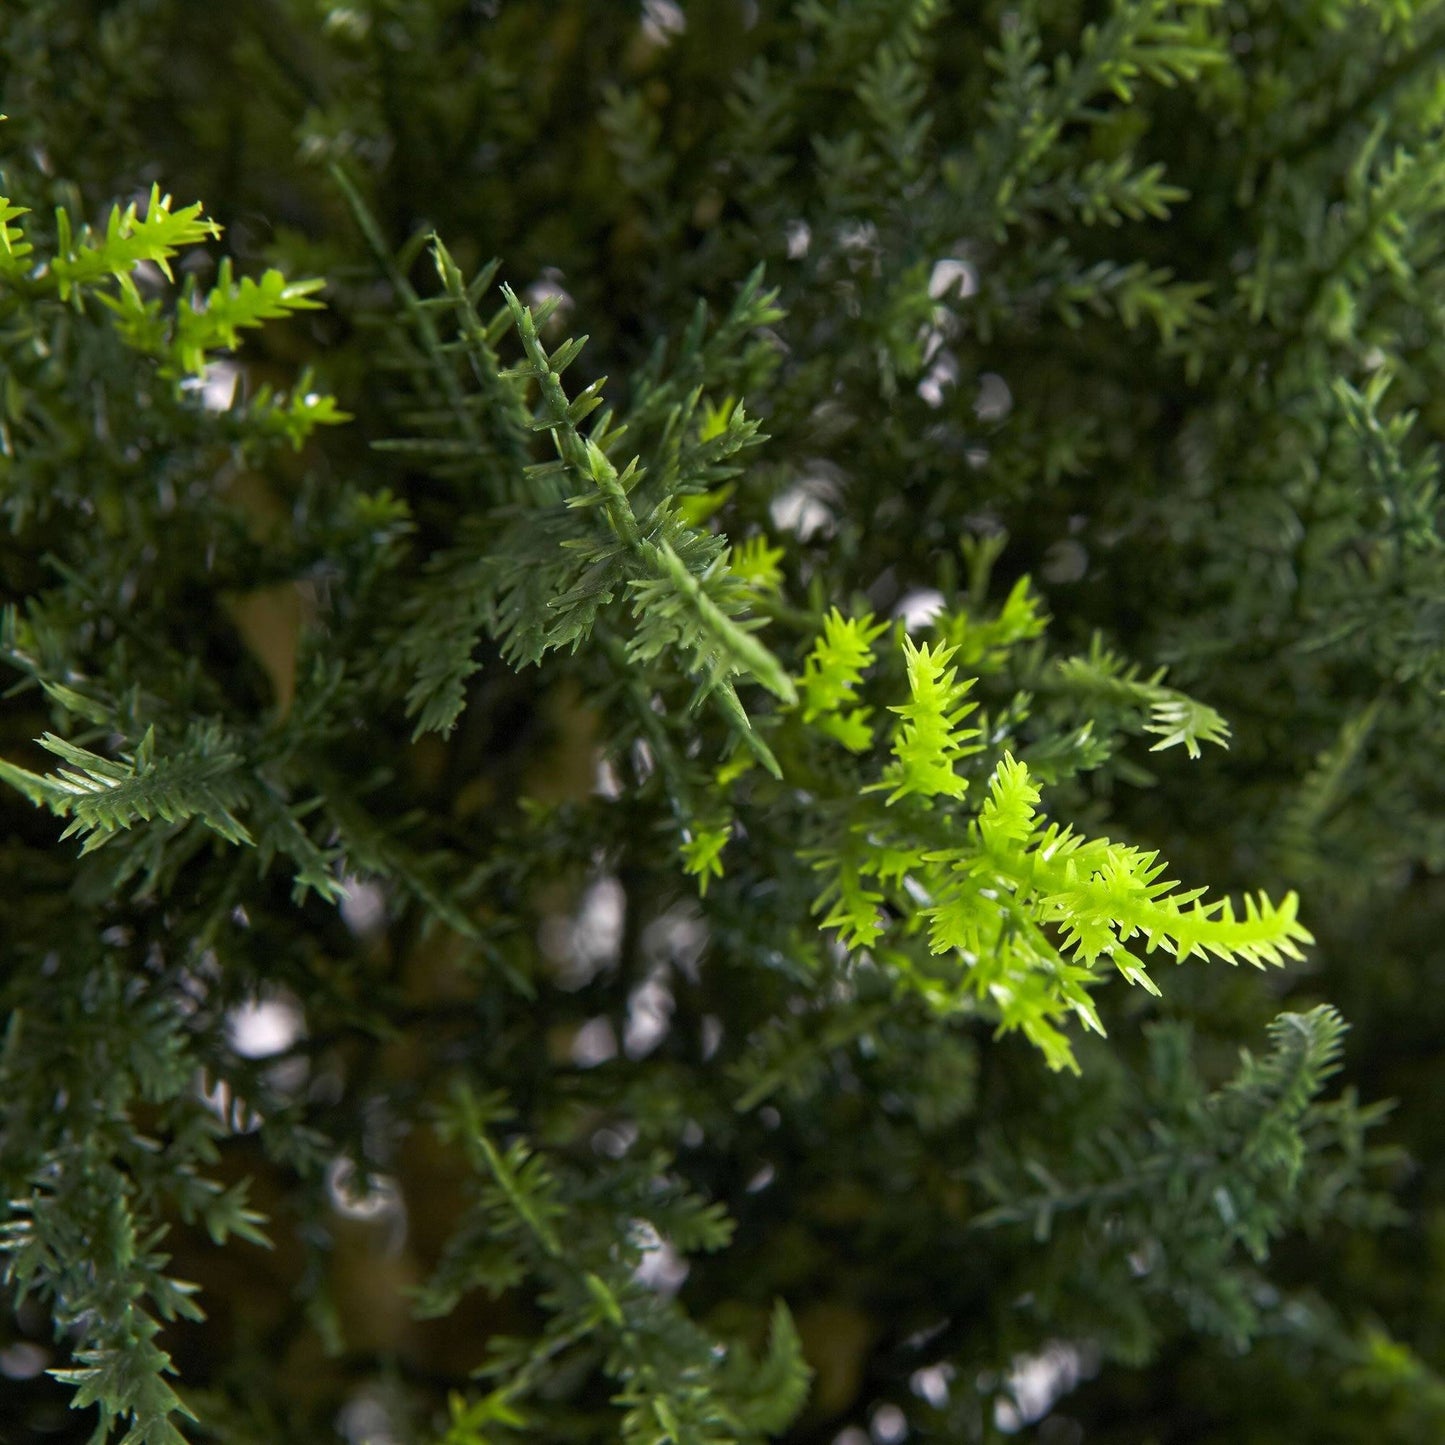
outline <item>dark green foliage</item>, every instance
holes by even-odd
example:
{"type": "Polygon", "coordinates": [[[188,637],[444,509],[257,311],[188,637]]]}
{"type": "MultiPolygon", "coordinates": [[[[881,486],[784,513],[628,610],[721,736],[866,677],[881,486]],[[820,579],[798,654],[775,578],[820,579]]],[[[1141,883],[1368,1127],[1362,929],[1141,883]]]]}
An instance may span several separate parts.
{"type": "Polygon", "coordinates": [[[844,1441],[1423,1441],[1445,1429],[1445,1143],[1438,1120],[1445,582],[1438,453],[1445,265],[1438,56],[1445,9],[1431,0],[646,1],[526,0],[14,0],[0,20],[0,578],[2,613],[0,1181],[11,1310],[0,1324],[0,1440],[181,1441],[844,1441]]]}

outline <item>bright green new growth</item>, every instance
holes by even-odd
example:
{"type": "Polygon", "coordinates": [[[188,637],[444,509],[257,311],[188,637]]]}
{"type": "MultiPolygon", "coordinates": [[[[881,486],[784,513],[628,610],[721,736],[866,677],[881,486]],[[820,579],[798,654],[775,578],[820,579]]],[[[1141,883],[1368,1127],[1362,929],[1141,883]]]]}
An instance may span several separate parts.
{"type": "MultiPolygon", "coordinates": [[[[65,207],[56,208],[54,253],[40,257],[23,229],[9,223],[29,211],[0,197],[0,281],[33,299],[52,294],[79,310],[91,295],[112,313],[115,332],[128,347],[157,363],[157,377],[172,384],[203,374],[216,353],[236,350],[243,331],[322,305],[312,297],[326,285],[318,278],[289,281],[273,267],[256,280],[246,276],[236,282],[230,257],[221,257],[216,285],[203,295],[191,275],[171,307],[159,296],[143,297],[137,270],[148,263],[173,282],[172,262],[184,249],[221,237],[222,228],[204,215],[200,202],[172,211],[170,199],[153,184],[143,217],[135,204],[112,208],[103,234],[75,225],[65,207]]],[[[330,396],[314,393],[305,374],[291,393],[277,397],[268,386],[258,387],[248,406],[258,437],[279,437],[298,451],[317,426],[340,424],[351,419],[330,396]]]]}
{"type": "Polygon", "coordinates": [[[902,643],[911,701],[889,707],[904,720],[893,729],[892,749],[894,757],[881,782],[871,787],[893,789],[886,800],[890,805],[911,794],[927,800],[937,797],[960,798],[969,784],[955,769],[966,757],[982,749],[971,741],[980,735],[977,729],[962,729],[959,724],[976,709],[976,704],[964,700],[973,680],[956,681],[956,669],[945,666],[953,655],[952,648],[917,646],[906,636],[902,643]]]}
{"type": "Polygon", "coordinates": [[[872,710],[852,706],[859,685],[874,659],[873,642],[888,629],[886,623],[874,623],[870,613],[854,619],[845,618],[836,607],[824,619],[823,630],[808,657],[800,683],[803,700],[802,722],[819,726],[854,754],[866,751],[873,743],[873,730],[868,721],[872,710]]]}
{"type": "MultiPolygon", "coordinates": [[[[229,256],[219,263],[217,284],[202,296],[191,277],[172,315],[163,315],[160,299],[144,300],[134,286],[123,286],[119,295],[99,298],[116,312],[118,329],[132,347],[162,360],[164,373],[198,375],[206,368],[209,351],[234,350],[240,343],[240,333],[297,311],[320,309],[320,303],[310,298],[326,284],[318,278],[290,282],[275,268],[265,271],[258,281],[246,276],[236,283],[229,256]]],[[[327,397],[332,407],[324,419],[333,423],[347,419],[327,397]]]]}
{"type": "Polygon", "coordinates": [[[724,876],[724,866],[720,855],[731,837],[731,824],[711,826],[698,825],[690,830],[691,836],[686,837],[679,850],[686,874],[697,878],[699,894],[705,898],[710,878],[724,876]]]}
{"type": "Polygon", "coordinates": [[[34,247],[21,228],[9,223],[30,211],[0,196],[0,279],[13,286],[35,287],[79,306],[82,296],[101,282],[114,280],[125,293],[139,300],[133,270],[144,262],[156,266],[168,279],[173,279],[170,263],[181,249],[220,236],[220,226],[205,217],[200,202],[173,212],[170,197],[161,195],[158,186],[153,186],[144,217],[139,217],[136,203],[112,208],[104,233],[96,234],[86,225],[77,231],[68,211],[62,206],[55,211],[55,253],[37,267],[34,247]]]}
{"type": "Polygon", "coordinates": [[[21,264],[33,251],[33,245],[25,239],[24,233],[19,227],[9,224],[20,216],[29,213],[29,208],[15,205],[0,196],[0,255],[4,255],[0,265],[8,278],[20,274],[21,264]]]}
{"type": "Polygon", "coordinates": [[[786,556],[785,548],[772,546],[765,536],[757,536],[735,544],[728,558],[728,567],[731,574],[749,586],[767,592],[775,592],[780,587],[783,575],[779,565],[786,556]]]}
{"type": "MultiPolygon", "coordinates": [[[[1026,575],[1015,582],[996,617],[984,619],[962,612],[953,613],[939,620],[940,635],[952,650],[956,665],[965,671],[994,672],[1003,665],[1015,645],[1038,638],[1046,629],[1047,617],[1030,593],[1030,579],[1026,575]]],[[[987,570],[1007,539],[999,536],[991,540],[995,545],[981,544],[964,550],[986,585],[987,570]]],[[[980,595],[974,602],[980,605],[984,599],[980,595]]]]}
{"type": "MultiPolygon", "coordinates": [[[[967,792],[966,759],[985,751],[976,729],[960,726],[976,706],[964,700],[974,680],[957,680],[951,648],[916,645],[905,635],[900,643],[911,701],[889,708],[900,716],[881,781],[864,785],[862,795],[889,790],[883,809],[860,798],[848,813],[847,837],[820,843],[813,862],[826,879],[814,907],[849,949],[868,949],[941,1012],[980,1010],[1004,1031],[1019,1030],[1042,1050],[1051,1068],[1078,1069],[1062,1026],[1072,1017],[1102,1034],[1104,1028],[1089,997],[1100,961],[1110,962],[1129,982],[1159,993],[1132,941],[1139,938],[1147,954],[1161,949],[1181,962],[1196,954],[1262,966],[1302,957],[1298,946],[1313,940],[1297,919],[1297,898],[1290,892],[1280,905],[1247,897],[1242,919],[1227,898],[1204,904],[1202,888],[1178,892],[1155,853],[1080,835],[1037,814],[1040,795],[1025,762],[1005,752],[987,778],[988,794],[973,819],[951,809],[967,792]],[[909,951],[908,940],[922,932],[932,963],[909,951]]],[[[803,688],[816,711],[849,698],[873,654],[860,640],[869,620],[849,625],[834,613],[815,649],[803,688]]],[[[936,626],[944,636],[968,633],[965,620],[943,617],[936,626]]]]}
{"type": "MultiPolygon", "coordinates": [[[[69,213],[62,207],[55,212],[56,248],[47,270],[61,300],[79,303],[80,294],[103,280],[115,280],[126,293],[136,293],[133,269],[145,262],[158,267],[169,281],[174,278],[169,263],[181,249],[220,236],[220,226],[206,218],[199,202],[172,212],[170,196],[161,196],[158,185],[153,185],[144,217],[139,216],[134,202],[125,208],[112,207],[103,235],[83,226],[76,234],[69,213]]],[[[13,271],[7,279],[20,279],[13,271]]]]}

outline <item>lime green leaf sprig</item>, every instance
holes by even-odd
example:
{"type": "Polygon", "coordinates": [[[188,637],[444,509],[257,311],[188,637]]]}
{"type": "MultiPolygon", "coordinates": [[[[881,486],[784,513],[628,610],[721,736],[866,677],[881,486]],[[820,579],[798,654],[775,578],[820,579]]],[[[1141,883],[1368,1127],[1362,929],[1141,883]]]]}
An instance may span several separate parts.
{"type": "Polygon", "coordinates": [[[804,724],[815,724],[853,753],[865,752],[873,743],[873,730],[868,721],[872,709],[851,707],[864,674],[874,662],[873,641],[888,628],[886,623],[874,623],[871,613],[849,620],[836,607],[825,617],[823,631],[806,661],[800,681],[804,724]]]}
{"type": "Polygon", "coordinates": [[[1291,892],[1277,908],[1263,895],[1245,900],[1245,918],[1239,919],[1229,899],[1203,903],[1203,888],[1177,892],[1178,884],[1161,878],[1167,868],[1155,853],[1101,839],[1086,840],[1058,823],[1043,827],[1036,808],[1040,796],[1023,762],[1006,755],[992,774],[989,797],[976,824],[982,853],[967,865],[973,876],[990,875],[1036,912],[1038,922],[1059,926],[1067,949],[1090,968],[1101,956],[1110,959],[1128,979],[1158,993],[1139,959],[1123,945],[1139,935],[1151,953],[1160,947],[1181,961],[1197,953],[1261,967],[1303,957],[1297,945],[1314,941],[1297,919],[1298,898],[1291,892]]]}
{"type": "Polygon", "coordinates": [[[247,276],[236,281],[229,256],[220,261],[216,286],[201,294],[191,280],[172,314],[165,314],[158,299],[143,300],[133,285],[123,286],[119,295],[99,298],[116,313],[118,330],[134,348],[160,358],[166,375],[198,375],[205,369],[211,352],[238,348],[243,330],[260,328],[267,320],[280,319],[298,311],[321,309],[321,303],[310,298],[326,284],[316,277],[290,281],[277,269],[268,269],[258,280],[247,276]]]}
{"type": "Polygon", "coordinates": [[[680,848],[685,873],[698,879],[699,893],[705,897],[711,877],[722,877],[724,870],[720,855],[731,836],[731,822],[725,821],[718,824],[698,824],[691,827],[680,848]]]}
{"type": "Polygon", "coordinates": [[[1066,826],[1044,823],[1037,810],[1040,795],[1024,763],[1006,754],[992,773],[988,797],[961,845],[926,852],[912,874],[918,896],[911,927],[926,927],[931,954],[952,956],[964,966],[952,983],[926,977],[921,989],[938,1008],[956,1007],[970,994],[998,1018],[1000,1031],[1020,1030],[1043,1051],[1051,1068],[1078,1069],[1061,1025],[1072,1016],[1100,1034],[1104,1030],[1087,992],[1098,980],[1097,965],[1110,962],[1127,981],[1158,995],[1135,940],[1182,961],[1196,954],[1263,967],[1301,958],[1300,945],[1314,941],[1297,917],[1298,899],[1292,892],[1277,906],[1264,896],[1246,899],[1242,918],[1228,899],[1204,902],[1202,889],[1180,890],[1156,854],[1103,839],[1085,839],[1066,826]]]}
{"type": "Polygon", "coordinates": [[[1266,897],[1246,898],[1243,918],[1228,899],[1202,902],[1203,888],[1179,891],[1156,854],[1103,839],[1089,840],[1056,823],[1045,825],[1036,810],[1040,795],[1024,763],[1006,754],[990,778],[989,795],[963,846],[930,852],[922,884],[931,901],[918,908],[935,954],[953,951],[972,966],[971,992],[991,999],[1005,1029],[1020,1027],[1044,1052],[1053,1067],[1077,1067],[1056,1026],[1070,1012],[1101,1033],[1102,1025],[1084,993],[1101,961],[1112,963],[1128,982],[1159,994],[1133,939],[1182,961],[1196,954],[1263,967],[1301,958],[1300,945],[1314,940],[1297,918],[1298,899],[1292,892],[1277,906],[1266,897]],[[999,978],[1000,945],[1012,972],[1022,967],[1021,979],[999,978]]]}
{"type": "Polygon", "coordinates": [[[0,196],[0,276],[17,276],[23,273],[28,263],[27,258],[33,254],[33,245],[27,240],[21,228],[10,224],[15,219],[29,213],[29,208],[13,205],[7,197],[0,196]]]}
{"type": "Polygon", "coordinates": [[[746,539],[734,545],[728,559],[729,571],[747,586],[763,593],[777,593],[782,583],[781,564],[785,556],[785,549],[771,545],[767,537],[761,535],[746,539]]]}
{"type": "Polygon", "coordinates": [[[334,396],[314,390],[312,374],[309,369],[302,372],[295,385],[287,392],[277,393],[268,385],[260,386],[246,404],[246,420],[267,438],[283,439],[299,452],[317,426],[346,424],[353,416],[339,408],[334,396]]]}
{"type": "MultiPolygon", "coordinates": [[[[1106,839],[1088,839],[1040,816],[1040,790],[1024,762],[1005,752],[989,773],[987,795],[971,818],[962,805],[970,783],[962,764],[982,750],[977,730],[964,725],[974,706],[966,700],[974,679],[958,679],[951,646],[918,644],[900,636],[910,700],[889,709],[899,716],[881,778],[837,803],[835,831],[811,854],[822,879],[813,910],[848,950],[864,950],[941,1013],[976,1012],[995,1021],[1001,1032],[1018,1030],[1042,1051],[1050,1068],[1078,1070],[1066,1029],[1071,1020],[1102,1034],[1104,1028],[1089,994],[1109,964],[1129,982],[1157,994],[1144,957],[1158,951],[1181,962],[1197,954],[1262,967],[1298,959],[1311,936],[1299,920],[1293,892],[1276,905],[1263,895],[1245,898],[1241,913],[1229,899],[1204,902],[1202,889],[1180,889],[1156,854],[1106,839]],[[881,804],[867,796],[887,791],[881,804]]],[[[838,717],[873,658],[871,618],[849,623],[835,612],[809,659],[800,690],[816,726],[838,717]]],[[[1118,681],[1130,704],[1158,682],[1118,681]]]]}
{"type": "Polygon", "coordinates": [[[984,674],[999,671],[1017,643],[1038,639],[1046,629],[1048,618],[1040,600],[1030,591],[1031,579],[1026,575],[1017,579],[996,618],[977,617],[972,609],[945,614],[936,621],[942,642],[956,649],[954,661],[960,668],[984,674]]]}
{"type": "Polygon", "coordinates": [[[910,702],[889,708],[904,720],[895,728],[893,742],[894,757],[881,782],[870,786],[869,791],[890,787],[889,805],[912,793],[927,801],[937,797],[962,798],[968,781],[956,771],[956,765],[969,755],[982,749],[971,741],[979,731],[959,726],[978,706],[964,700],[976,679],[957,680],[957,669],[947,665],[955,653],[952,647],[916,645],[906,635],[902,643],[911,696],[910,702]]]}
{"type": "Polygon", "coordinates": [[[103,235],[83,226],[77,233],[65,208],[56,210],[57,249],[48,269],[61,300],[78,300],[80,293],[102,281],[114,278],[125,292],[135,294],[134,268],[148,261],[173,280],[169,263],[181,248],[221,236],[221,226],[204,216],[201,202],[172,211],[170,195],[162,196],[158,185],[153,185],[143,218],[134,202],[124,208],[113,206],[103,235]]]}
{"type": "Polygon", "coordinates": [[[530,1418],[511,1403],[507,1388],[498,1388],[479,1398],[470,1401],[459,1392],[453,1391],[449,1397],[449,1424],[438,1445],[492,1445],[501,1437],[489,1432],[488,1427],[495,1426],[508,1432],[526,1430],[530,1418]]]}
{"type": "MultiPolygon", "coordinates": [[[[173,309],[158,297],[144,298],[136,282],[136,267],[150,263],[174,281],[170,263],[181,249],[221,236],[221,226],[204,215],[200,202],[178,209],[153,185],[143,217],[135,204],[113,207],[103,233],[75,225],[65,208],[56,209],[56,254],[37,265],[34,245],[13,221],[29,212],[0,196],[0,278],[79,307],[91,294],[113,314],[116,332],[131,349],[158,362],[159,375],[172,382],[202,374],[217,351],[233,351],[241,344],[241,333],[298,311],[320,309],[323,304],[312,297],[326,284],[317,278],[289,280],[278,270],[269,269],[258,278],[236,278],[230,258],[221,258],[216,285],[203,293],[190,277],[173,309]]],[[[251,403],[249,415],[263,431],[300,446],[315,427],[350,420],[330,396],[312,392],[308,376],[291,393],[279,399],[263,387],[251,403]]]]}

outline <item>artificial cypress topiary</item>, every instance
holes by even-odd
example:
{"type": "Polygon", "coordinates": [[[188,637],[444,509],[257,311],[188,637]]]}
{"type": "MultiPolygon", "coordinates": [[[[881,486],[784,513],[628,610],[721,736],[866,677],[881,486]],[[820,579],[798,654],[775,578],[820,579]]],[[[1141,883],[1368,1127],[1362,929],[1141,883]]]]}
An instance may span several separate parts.
{"type": "Polygon", "coordinates": [[[1444,1430],[1445,1140],[1438,1135],[1445,574],[1435,453],[1445,297],[1439,4],[1428,0],[833,0],[357,0],[15,0],[0,20],[0,424],[3,932],[0,1160],[10,1312],[0,1322],[0,1440],[577,1442],[1422,1441],[1444,1430]]]}

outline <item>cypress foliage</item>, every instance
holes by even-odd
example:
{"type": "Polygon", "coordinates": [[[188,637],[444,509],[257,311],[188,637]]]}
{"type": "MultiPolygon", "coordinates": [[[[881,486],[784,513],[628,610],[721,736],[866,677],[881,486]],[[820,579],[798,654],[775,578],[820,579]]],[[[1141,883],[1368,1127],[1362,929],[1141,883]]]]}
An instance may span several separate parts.
{"type": "Polygon", "coordinates": [[[3,860],[0,1441],[626,1443],[935,1441],[1418,1441],[1445,1430],[1440,1081],[1445,583],[1438,456],[1445,174],[1436,0],[644,0],[241,0],[16,0],[0,12],[0,621],[3,860]]]}

